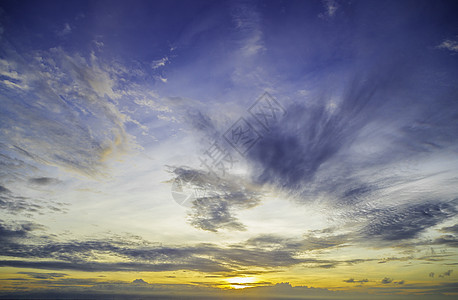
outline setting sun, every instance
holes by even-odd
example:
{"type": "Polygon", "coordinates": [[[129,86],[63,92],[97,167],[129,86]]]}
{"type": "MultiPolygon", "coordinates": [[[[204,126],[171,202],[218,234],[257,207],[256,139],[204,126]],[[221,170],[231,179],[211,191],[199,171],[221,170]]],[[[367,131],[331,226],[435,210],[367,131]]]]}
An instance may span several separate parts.
{"type": "Polygon", "coordinates": [[[251,283],[255,283],[257,281],[255,277],[231,277],[233,278],[228,278],[226,281],[232,285],[228,285],[232,288],[238,289],[250,287],[254,286],[249,284],[251,283]]]}

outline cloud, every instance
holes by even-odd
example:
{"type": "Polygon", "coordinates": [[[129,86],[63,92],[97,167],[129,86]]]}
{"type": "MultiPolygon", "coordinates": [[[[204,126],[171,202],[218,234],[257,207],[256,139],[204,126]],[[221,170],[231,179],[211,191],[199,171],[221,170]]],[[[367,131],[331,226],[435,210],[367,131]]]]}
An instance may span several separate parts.
{"type": "Polygon", "coordinates": [[[0,193],[10,193],[10,192],[6,187],[2,186],[0,186],[0,193]]]}
{"type": "Polygon", "coordinates": [[[154,272],[184,270],[188,270],[221,274],[228,276],[242,275],[254,268],[268,268],[272,271],[281,268],[297,265],[302,265],[312,268],[331,268],[341,265],[351,265],[368,261],[373,261],[373,259],[352,259],[346,260],[318,259],[304,253],[341,246],[342,241],[336,242],[339,238],[330,236],[326,242],[326,237],[319,238],[312,236],[307,236],[303,239],[293,239],[270,235],[263,235],[246,240],[242,242],[223,246],[209,243],[189,245],[161,246],[144,241],[139,243],[129,239],[122,239],[70,241],[63,242],[55,240],[52,236],[36,235],[35,231],[41,229],[38,225],[30,224],[23,224],[15,227],[7,226],[0,227],[3,239],[0,245],[0,251],[4,257],[11,257],[16,259],[0,261],[0,266],[54,270],[74,270],[90,272],[107,271],[145,271],[154,272]],[[122,258],[124,262],[106,262],[106,255],[122,258]]]}
{"type": "Polygon", "coordinates": [[[222,178],[216,176],[207,172],[179,167],[171,170],[176,176],[175,180],[185,181],[193,187],[191,189],[201,191],[192,198],[192,210],[189,216],[190,225],[203,230],[216,232],[221,229],[234,230],[245,230],[244,225],[239,222],[235,216],[236,210],[243,210],[253,208],[259,204],[262,193],[255,186],[251,186],[240,178],[228,174],[222,178]]]}
{"type": "Polygon", "coordinates": [[[104,281],[92,278],[85,279],[73,278],[34,281],[36,288],[23,291],[17,286],[9,291],[2,292],[1,296],[5,298],[48,299],[74,298],[121,299],[134,298],[169,299],[173,300],[186,298],[205,299],[283,299],[287,298],[300,299],[384,299],[388,297],[395,299],[450,299],[445,294],[456,291],[456,283],[443,283],[435,286],[413,285],[408,287],[402,286],[403,290],[407,289],[414,295],[407,295],[403,294],[399,297],[386,293],[397,293],[401,287],[372,287],[370,292],[360,291],[356,293],[348,291],[331,291],[327,289],[304,286],[294,286],[287,282],[271,284],[267,283],[263,286],[258,286],[246,289],[225,289],[217,288],[217,284],[205,286],[199,286],[195,284],[136,284],[131,282],[118,280],[104,281]],[[373,294],[374,290],[383,294],[373,294]]]}
{"type": "Polygon", "coordinates": [[[58,31],[57,35],[61,37],[65,36],[71,33],[72,29],[70,25],[67,23],[65,23],[62,30],[58,31]]]}
{"type": "Polygon", "coordinates": [[[59,180],[55,178],[43,177],[36,177],[34,178],[29,178],[28,182],[32,184],[39,185],[44,185],[55,184],[60,182],[59,180]]]}
{"type": "Polygon", "coordinates": [[[454,224],[456,225],[441,228],[441,231],[444,232],[449,232],[454,234],[458,234],[458,224],[454,224]]]}
{"type": "Polygon", "coordinates": [[[284,298],[285,294],[294,298],[313,297],[323,298],[338,297],[348,299],[354,299],[355,295],[344,292],[333,292],[326,289],[318,288],[311,288],[304,286],[293,287],[288,283],[278,283],[273,285],[267,282],[263,283],[264,286],[247,289],[238,290],[217,288],[218,284],[211,283],[207,286],[192,284],[150,284],[140,279],[130,282],[115,280],[107,281],[103,281],[91,278],[86,279],[72,278],[66,278],[62,279],[46,280],[35,281],[34,283],[38,288],[23,290],[13,288],[14,292],[2,292],[1,297],[16,298],[98,298],[123,299],[130,298],[179,299],[187,298],[204,299],[259,299],[259,297],[277,299],[284,298]],[[46,286],[46,290],[42,288],[46,286]]]}
{"type": "Polygon", "coordinates": [[[9,81],[14,82],[15,88],[8,84],[0,90],[5,109],[0,112],[3,121],[0,128],[4,138],[5,152],[10,152],[12,148],[16,157],[32,158],[37,164],[52,165],[90,175],[103,174],[106,160],[125,152],[134,142],[126,132],[124,124],[130,119],[122,113],[115,104],[124,94],[120,89],[120,71],[114,66],[104,65],[94,54],[89,59],[77,54],[71,55],[59,48],[54,48],[47,51],[35,51],[28,55],[21,56],[9,49],[11,56],[0,64],[8,74],[9,81]],[[21,94],[19,102],[17,96],[21,94]]]}
{"type": "Polygon", "coordinates": [[[417,237],[419,233],[446,220],[451,217],[456,215],[456,201],[448,203],[429,204],[409,205],[399,209],[389,209],[385,212],[375,212],[380,215],[364,229],[365,232],[365,236],[370,236],[390,241],[408,239],[417,237]]]}
{"type": "Polygon", "coordinates": [[[343,280],[343,282],[350,283],[366,283],[370,281],[368,279],[354,280],[354,278],[351,278],[347,280],[343,280]]]}
{"type": "Polygon", "coordinates": [[[159,80],[164,83],[167,83],[167,78],[163,77],[159,75],[154,77],[158,80],[159,80]]]}
{"type": "Polygon", "coordinates": [[[262,17],[259,11],[254,6],[247,3],[237,3],[232,9],[232,18],[236,29],[240,36],[240,54],[245,57],[250,57],[259,53],[266,50],[265,45],[263,39],[263,33],[261,27],[262,17]]]}
{"type": "Polygon", "coordinates": [[[4,190],[0,189],[0,210],[8,211],[8,214],[14,215],[25,214],[29,216],[34,213],[57,212],[65,213],[66,211],[63,203],[47,200],[37,199],[18,195],[2,186],[0,186],[4,190]]]}
{"type": "Polygon", "coordinates": [[[388,284],[392,282],[393,280],[393,279],[386,277],[383,279],[382,279],[381,283],[384,284],[388,284]]]}
{"type": "Polygon", "coordinates": [[[166,65],[169,61],[168,57],[164,57],[164,58],[157,60],[153,61],[152,64],[152,68],[153,70],[157,69],[166,65]]]}
{"type": "Polygon", "coordinates": [[[135,279],[135,280],[131,282],[134,284],[148,284],[147,282],[142,279],[135,279]]]}
{"type": "Polygon", "coordinates": [[[444,40],[441,44],[436,47],[440,49],[445,49],[454,52],[458,52],[458,41],[450,40],[444,40]]]}
{"type": "Polygon", "coordinates": [[[457,143],[458,124],[450,109],[449,97],[424,97],[416,94],[415,113],[405,108],[415,105],[406,99],[404,104],[393,102],[400,87],[407,88],[411,83],[399,77],[401,73],[395,73],[391,67],[387,66],[377,74],[366,74],[364,78],[358,76],[342,84],[343,91],[336,98],[318,94],[305,103],[297,102],[286,107],[287,115],[274,126],[250,151],[247,156],[252,169],[252,181],[260,185],[272,186],[288,194],[298,203],[309,205],[320,199],[332,207],[340,220],[351,219],[360,229],[361,240],[376,239],[392,243],[417,237],[427,229],[453,218],[457,212],[457,202],[453,184],[457,183],[453,173],[458,165],[458,160],[452,159],[457,143]],[[333,102],[333,108],[329,109],[329,102],[333,102]],[[391,96],[384,95],[388,89],[391,96]],[[433,98],[439,101],[432,104],[433,98]],[[443,189],[437,190],[439,184],[443,189]],[[433,111],[428,109],[434,105],[433,111]]]}
{"type": "Polygon", "coordinates": [[[41,227],[35,224],[31,223],[27,223],[16,225],[18,226],[7,225],[3,223],[0,223],[0,239],[2,242],[6,242],[11,240],[22,239],[28,237],[30,232],[41,227]]]}
{"type": "Polygon", "coordinates": [[[439,245],[445,245],[451,247],[458,247],[458,239],[456,236],[452,235],[443,235],[439,237],[434,239],[430,244],[439,245]]]}
{"type": "Polygon", "coordinates": [[[443,273],[438,275],[438,277],[443,278],[443,277],[447,277],[451,276],[451,275],[453,271],[454,270],[449,270],[443,273]]]}
{"type": "Polygon", "coordinates": [[[323,18],[323,17],[327,17],[331,18],[334,17],[339,7],[339,5],[337,1],[335,0],[322,0],[323,4],[326,10],[326,12],[327,13],[318,15],[323,18]]]}
{"type": "Polygon", "coordinates": [[[17,272],[17,274],[24,274],[30,276],[31,278],[38,279],[52,279],[64,277],[69,275],[65,273],[46,273],[28,272],[17,272]]]}

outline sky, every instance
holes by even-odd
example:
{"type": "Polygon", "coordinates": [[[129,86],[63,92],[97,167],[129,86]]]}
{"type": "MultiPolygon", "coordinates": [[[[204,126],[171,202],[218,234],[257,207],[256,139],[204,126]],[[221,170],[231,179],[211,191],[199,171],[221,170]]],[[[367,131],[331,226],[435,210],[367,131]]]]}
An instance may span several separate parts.
{"type": "Polygon", "coordinates": [[[313,1],[118,1],[0,1],[0,298],[179,299],[452,299],[458,295],[458,8],[456,1],[343,1],[335,0],[313,1]]]}

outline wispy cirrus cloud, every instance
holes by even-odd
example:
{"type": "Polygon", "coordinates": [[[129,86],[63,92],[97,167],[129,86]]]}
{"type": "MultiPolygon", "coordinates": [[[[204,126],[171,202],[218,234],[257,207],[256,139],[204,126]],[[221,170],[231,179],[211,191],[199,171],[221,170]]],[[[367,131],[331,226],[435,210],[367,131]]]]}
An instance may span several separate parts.
{"type": "Polygon", "coordinates": [[[457,208],[455,183],[456,178],[450,176],[458,167],[458,161],[453,159],[456,146],[458,124],[449,106],[455,106],[448,96],[424,97],[417,95],[414,111],[409,110],[409,99],[401,105],[396,94],[401,86],[411,84],[404,80],[398,81],[388,66],[384,71],[345,83],[343,92],[336,98],[319,97],[308,104],[295,104],[287,108],[288,115],[271,130],[247,155],[253,170],[252,180],[258,184],[274,185],[292,196],[299,203],[309,204],[320,199],[341,213],[338,219],[343,220],[342,216],[349,216],[360,228],[363,239],[381,239],[387,241],[396,241],[415,238],[429,228],[456,217],[457,208]],[[434,111],[428,110],[432,101],[436,103],[434,111]],[[390,98],[385,97],[385,90],[391,90],[390,98]],[[440,183],[443,187],[439,191],[435,187],[440,183]]]}
{"type": "MultiPolygon", "coordinates": [[[[85,58],[79,55],[70,55],[58,47],[46,51],[37,51],[25,57],[10,52],[8,61],[4,59],[1,64],[5,78],[1,88],[3,108],[0,112],[2,116],[1,130],[4,142],[11,147],[1,149],[5,156],[12,150],[20,156],[25,153],[37,163],[54,165],[91,175],[103,172],[103,165],[107,158],[126,151],[132,140],[126,132],[125,124],[130,119],[115,104],[123,96],[115,78],[117,71],[100,63],[95,55],[85,58]],[[20,101],[14,96],[21,93],[20,101]]],[[[6,51],[12,52],[11,48],[6,47],[6,51]]]]}

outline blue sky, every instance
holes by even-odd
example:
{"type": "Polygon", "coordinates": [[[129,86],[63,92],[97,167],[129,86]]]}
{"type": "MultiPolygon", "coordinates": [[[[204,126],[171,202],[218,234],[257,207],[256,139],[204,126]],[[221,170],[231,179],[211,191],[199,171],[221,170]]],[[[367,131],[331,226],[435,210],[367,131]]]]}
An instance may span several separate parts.
{"type": "Polygon", "coordinates": [[[159,295],[174,293],[181,296],[250,297],[261,295],[342,298],[373,297],[396,299],[405,297],[446,298],[456,296],[458,173],[458,36],[457,5],[452,1],[0,1],[0,265],[1,295],[8,297],[55,297],[59,295],[159,295]]]}

